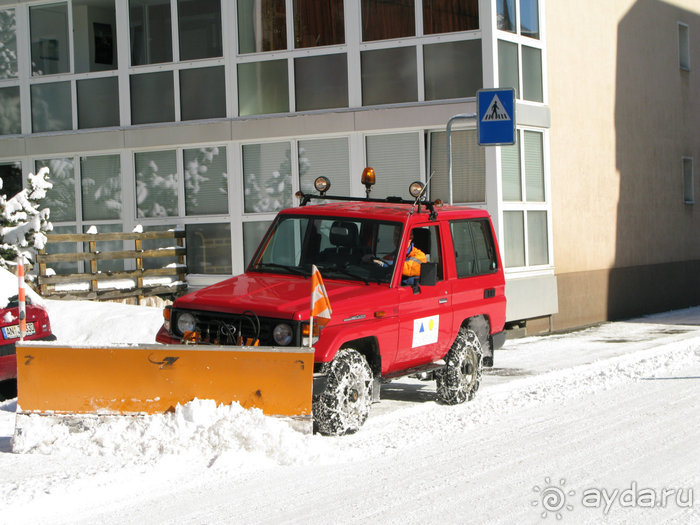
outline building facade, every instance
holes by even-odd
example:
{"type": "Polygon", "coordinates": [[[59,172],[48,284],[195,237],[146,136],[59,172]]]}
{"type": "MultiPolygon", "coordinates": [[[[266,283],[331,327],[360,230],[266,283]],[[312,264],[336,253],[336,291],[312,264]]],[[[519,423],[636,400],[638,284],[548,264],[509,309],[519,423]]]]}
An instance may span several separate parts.
{"type": "MultiPolygon", "coordinates": [[[[329,176],[333,194],[364,195],[358,176],[368,164],[378,173],[373,196],[406,195],[412,181],[429,181],[430,198],[488,208],[497,230],[506,271],[509,322],[527,321],[534,331],[599,321],[618,313],[600,305],[607,292],[590,293],[618,268],[683,262],[688,269],[700,259],[690,228],[699,226],[694,206],[682,200],[674,225],[683,230],[686,252],[679,252],[674,240],[663,259],[639,259],[636,242],[624,249],[623,222],[637,223],[636,184],[632,181],[627,203],[623,203],[621,171],[649,167],[648,159],[634,157],[635,149],[653,155],[646,133],[638,142],[619,135],[622,128],[638,129],[625,113],[644,116],[624,104],[653,103],[645,89],[628,97],[636,73],[643,81],[646,57],[636,52],[637,24],[651,23],[656,10],[672,10],[675,50],[689,49],[685,59],[691,62],[699,33],[696,8],[645,0],[582,7],[570,0],[375,0],[112,0],[0,1],[0,173],[6,194],[22,187],[27,175],[47,165],[54,186],[47,198],[56,232],[82,232],[94,225],[100,232],[183,227],[187,233],[189,283],[199,287],[241,272],[278,209],[296,205],[295,191],[309,190],[316,175],[329,176]],[[453,115],[475,113],[475,92],[482,87],[515,87],[517,138],[515,146],[479,147],[474,121],[460,120],[452,133],[453,193],[448,190],[445,125],[453,115]],[[628,49],[620,49],[625,23],[628,49]],[[628,84],[621,93],[619,79],[626,74],[628,84]]],[[[699,185],[691,162],[697,158],[697,118],[687,117],[686,128],[677,131],[668,111],[658,110],[660,121],[645,124],[688,139],[679,158],[691,187],[699,185]]],[[[691,63],[680,69],[688,102],[697,115],[697,103],[690,94],[697,85],[691,63]]],[[[62,263],[56,272],[75,272],[77,267],[62,263]]],[[[663,220],[656,234],[672,227],[663,220]]]]}

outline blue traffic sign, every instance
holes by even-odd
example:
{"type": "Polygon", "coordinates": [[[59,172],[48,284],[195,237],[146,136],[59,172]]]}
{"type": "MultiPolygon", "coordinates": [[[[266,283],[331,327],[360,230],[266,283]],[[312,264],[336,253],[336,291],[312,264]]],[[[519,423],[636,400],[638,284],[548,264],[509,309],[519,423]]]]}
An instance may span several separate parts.
{"type": "Polygon", "coordinates": [[[515,143],[515,90],[511,87],[501,89],[482,89],[477,92],[477,125],[479,145],[491,146],[496,145],[511,145],[515,143]]]}

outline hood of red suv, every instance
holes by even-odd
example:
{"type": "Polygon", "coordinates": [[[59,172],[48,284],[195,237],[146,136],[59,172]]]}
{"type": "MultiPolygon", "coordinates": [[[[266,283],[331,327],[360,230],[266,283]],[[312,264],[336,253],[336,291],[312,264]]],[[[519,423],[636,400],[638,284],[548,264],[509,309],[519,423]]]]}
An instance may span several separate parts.
{"type": "MultiPolygon", "coordinates": [[[[310,310],[311,286],[311,279],[307,277],[248,272],[183,296],[175,301],[174,308],[241,313],[247,310],[252,311],[258,316],[300,320],[308,319],[310,310]]],[[[324,283],[333,309],[334,316],[368,304],[368,294],[385,292],[389,290],[388,286],[374,283],[367,285],[357,282],[325,279],[324,283]]]]}

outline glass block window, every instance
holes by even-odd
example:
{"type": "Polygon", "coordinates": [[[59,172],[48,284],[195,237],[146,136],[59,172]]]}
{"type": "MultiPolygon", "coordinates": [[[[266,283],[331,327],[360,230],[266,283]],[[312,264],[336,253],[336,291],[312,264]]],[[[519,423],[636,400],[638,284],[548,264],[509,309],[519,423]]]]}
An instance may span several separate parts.
{"type": "Polygon", "coordinates": [[[157,151],[134,153],[134,163],[136,174],[136,185],[137,217],[163,217],[179,215],[178,210],[178,179],[177,158],[175,150],[157,151]]]}
{"type": "Polygon", "coordinates": [[[23,189],[22,166],[20,162],[13,162],[7,163],[0,163],[0,181],[3,185],[0,189],[0,193],[10,199],[23,189]]]}
{"type": "Polygon", "coordinates": [[[418,133],[404,133],[400,134],[366,136],[366,156],[367,166],[371,166],[375,170],[377,177],[377,183],[372,187],[371,198],[383,198],[389,196],[401,196],[409,199],[408,189],[411,183],[422,178],[420,167],[421,161],[419,152],[421,148],[420,137],[418,133]]]}
{"type": "Polygon", "coordinates": [[[287,48],[285,0],[237,0],[239,54],[282,50],[287,48]]]}
{"type": "Polygon", "coordinates": [[[10,9],[0,10],[0,79],[16,78],[18,73],[17,56],[16,24],[15,10],[10,9]]]}
{"type": "Polygon", "coordinates": [[[119,116],[119,104],[118,81],[117,77],[105,77],[77,80],[78,122],[79,129],[94,128],[116,126],[120,125],[119,116]]]}
{"type": "Polygon", "coordinates": [[[186,214],[190,216],[197,215],[222,214],[228,213],[228,179],[226,153],[226,147],[203,147],[199,148],[187,149],[183,150],[186,214]]]}
{"type": "Polygon", "coordinates": [[[361,52],[362,86],[362,93],[363,105],[370,105],[418,101],[417,80],[416,48],[411,46],[367,51],[361,52]]]}
{"type": "Polygon", "coordinates": [[[473,30],[479,29],[479,21],[478,0],[423,0],[423,14],[424,32],[426,35],[430,34],[451,32],[473,30]]]}
{"type": "Polygon", "coordinates": [[[238,64],[238,82],[239,114],[242,116],[273,113],[283,113],[289,111],[289,95],[288,68],[286,60],[273,60],[271,61],[238,64]]]}
{"type": "Polygon", "coordinates": [[[231,232],[229,223],[212,223],[210,224],[189,224],[185,226],[186,234],[187,258],[188,272],[194,274],[232,274],[231,245],[231,232]]]}
{"type": "Polygon", "coordinates": [[[289,141],[281,143],[251,144],[243,146],[244,208],[245,213],[273,213],[293,205],[292,197],[291,153],[289,141]]]}
{"type": "Polygon", "coordinates": [[[108,220],[121,218],[122,201],[120,165],[120,155],[104,155],[100,156],[83,157],[80,159],[82,204],[82,211],[83,219],[87,221],[96,220],[108,220]]]}
{"type": "MultiPolygon", "coordinates": [[[[454,203],[480,203],[485,202],[486,173],[484,148],[478,145],[477,130],[458,130],[451,133],[452,142],[451,146],[452,158],[452,198],[454,203]]],[[[449,202],[449,191],[447,157],[446,132],[431,132],[430,137],[430,172],[432,176],[430,184],[430,199],[441,199],[445,202],[449,202]]]]}
{"type": "Polygon", "coordinates": [[[298,156],[300,188],[304,193],[316,193],[313,184],[315,179],[321,175],[330,178],[332,185],[328,195],[350,195],[349,151],[348,140],[345,136],[340,138],[302,140],[298,141],[298,156]]]}
{"type": "Polygon", "coordinates": [[[415,11],[414,0],[361,0],[362,24],[362,41],[372,41],[413,36],[415,35],[415,11]]]}
{"type": "Polygon", "coordinates": [[[344,29],[344,11],[343,0],[293,0],[294,16],[295,48],[301,48],[342,44],[345,42],[344,29]]]}
{"type": "Polygon", "coordinates": [[[0,88],[0,135],[21,134],[20,92],[19,86],[8,87],[0,88]]]}
{"type": "Polygon", "coordinates": [[[191,120],[226,117],[225,75],[224,66],[180,70],[181,120],[191,120]]]}
{"type": "Polygon", "coordinates": [[[141,124],[163,122],[171,122],[175,120],[173,75],[172,70],[152,73],[138,74],[130,76],[131,112],[132,124],[141,124]]]}
{"type": "Polygon", "coordinates": [[[474,40],[424,45],[423,49],[425,86],[425,100],[433,100],[474,97],[483,84],[481,40],[474,40]]]}
{"type": "Polygon", "coordinates": [[[264,236],[272,221],[258,221],[254,222],[244,222],[243,225],[244,253],[244,261],[246,268],[252,258],[260,242],[264,236]]]}
{"type": "Polygon", "coordinates": [[[341,54],[321,55],[294,59],[295,75],[296,110],[300,111],[347,107],[348,101],[347,57],[345,53],[341,54]]]}
{"type": "Polygon", "coordinates": [[[56,158],[58,159],[39,160],[35,162],[37,172],[44,167],[49,168],[49,179],[53,186],[51,189],[47,190],[47,194],[45,199],[46,205],[51,211],[51,221],[55,223],[58,222],[71,222],[76,220],[76,179],[74,158],[56,158]]]}
{"type": "Polygon", "coordinates": [[[72,129],[72,115],[71,92],[70,82],[45,83],[31,85],[31,97],[32,131],[37,132],[68,130],[72,129]]]}
{"type": "Polygon", "coordinates": [[[131,47],[131,66],[171,62],[173,58],[172,53],[171,12],[170,0],[129,0],[129,15],[131,47]]]}
{"type": "Polygon", "coordinates": [[[503,213],[505,245],[504,247],[505,255],[505,268],[525,266],[525,251],[524,228],[524,212],[520,211],[506,211],[503,213]]]}
{"type": "Polygon", "coordinates": [[[48,75],[70,72],[70,66],[68,20],[68,9],[66,3],[55,3],[47,5],[34,6],[29,8],[30,24],[31,52],[32,75],[48,75]]]}
{"type": "Polygon", "coordinates": [[[221,13],[220,0],[178,0],[177,6],[178,12],[179,45],[180,61],[219,57],[223,56],[221,13]]]}

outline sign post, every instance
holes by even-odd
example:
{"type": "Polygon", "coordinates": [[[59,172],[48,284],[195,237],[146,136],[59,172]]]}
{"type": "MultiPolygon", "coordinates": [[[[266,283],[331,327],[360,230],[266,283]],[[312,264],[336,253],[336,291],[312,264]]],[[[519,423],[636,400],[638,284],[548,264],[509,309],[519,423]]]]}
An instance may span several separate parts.
{"type": "Polygon", "coordinates": [[[515,90],[511,88],[501,88],[499,89],[482,89],[477,92],[477,126],[479,141],[479,145],[485,146],[506,145],[515,144],[515,90]]]}

